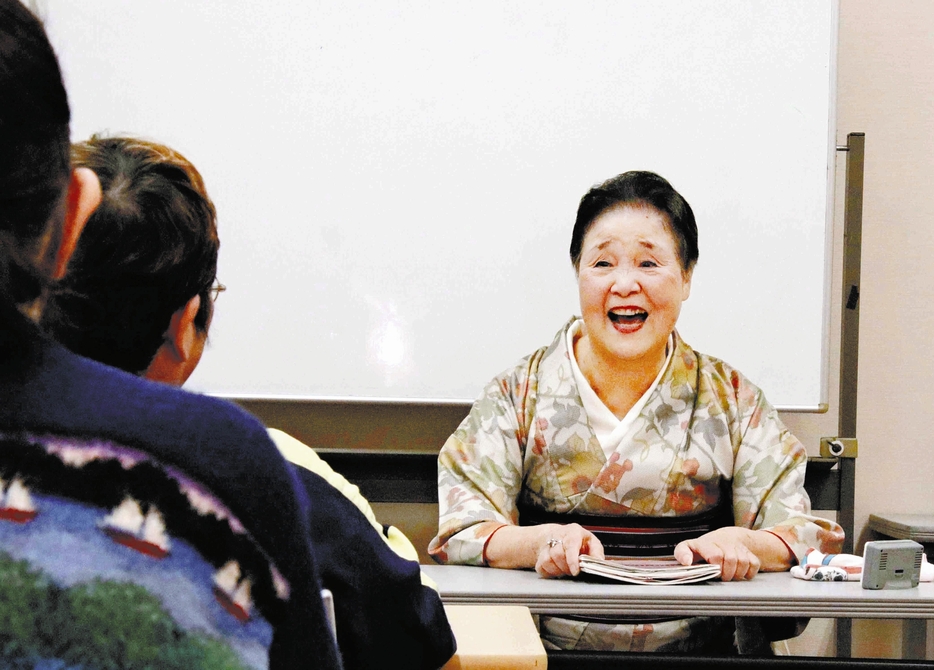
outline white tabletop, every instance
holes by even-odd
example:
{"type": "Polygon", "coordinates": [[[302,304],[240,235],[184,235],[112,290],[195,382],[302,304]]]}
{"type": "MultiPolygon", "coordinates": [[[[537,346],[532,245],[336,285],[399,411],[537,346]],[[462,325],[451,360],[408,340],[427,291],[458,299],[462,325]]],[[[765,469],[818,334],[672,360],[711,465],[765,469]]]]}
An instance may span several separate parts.
{"type": "Polygon", "coordinates": [[[443,601],[447,604],[515,604],[527,606],[533,614],[624,615],[669,615],[776,616],[934,619],[934,583],[922,583],[917,588],[898,590],[864,590],[858,582],[813,582],[796,579],[785,573],[760,574],[749,582],[712,582],[693,585],[643,586],[575,579],[542,579],[534,571],[462,566],[423,565],[422,569],[438,586],[443,601]]]}

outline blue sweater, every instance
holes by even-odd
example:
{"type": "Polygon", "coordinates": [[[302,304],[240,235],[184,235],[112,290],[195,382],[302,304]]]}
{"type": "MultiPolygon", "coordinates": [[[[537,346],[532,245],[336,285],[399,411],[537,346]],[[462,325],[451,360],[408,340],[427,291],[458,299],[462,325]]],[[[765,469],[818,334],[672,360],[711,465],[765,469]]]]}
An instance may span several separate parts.
{"type": "MultiPolygon", "coordinates": [[[[342,666],[325,619],[309,519],[316,519],[316,508],[331,510],[339,494],[325,484],[301,479],[281,457],[258,421],[229,403],[148,382],[72,354],[54,343],[42,342],[36,362],[18,373],[0,365],[0,666],[15,661],[63,660],[68,668],[146,665],[163,668],[210,667],[337,668],[342,666]]],[[[331,541],[341,540],[340,527],[332,529],[331,541]]]]}

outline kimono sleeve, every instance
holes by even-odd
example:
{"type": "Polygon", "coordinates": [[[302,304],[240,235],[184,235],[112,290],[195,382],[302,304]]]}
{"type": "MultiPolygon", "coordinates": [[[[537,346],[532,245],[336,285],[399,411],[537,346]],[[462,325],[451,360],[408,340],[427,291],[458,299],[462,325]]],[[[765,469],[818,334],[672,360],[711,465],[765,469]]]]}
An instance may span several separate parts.
{"type": "Polygon", "coordinates": [[[439,499],[439,532],[429,545],[428,553],[441,563],[482,565],[485,543],[499,525],[518,523],[517,500],[523,480],[522,463],[526,431],[520,418],[516,397],[510,390],[525,386],[513,384],[511,377],[499,377],[488,385],[463,422],[441,449],[438,465],[439,499]],[[483,523],[488,521],[498,521],[498,525],[483,523]]]}
{"type": "Polygon", "coordinates": [[[805,448],[787,429],[781,421],[776,410],[768,403],[759,389],[744,380],[739,384],[738,393],[742,406],[744,397],[750,400],[741,413],[743,424],[741,439],[735,454],[732,489],[735,522],[738,526],[769,531],[781,538],[790,548],[799,563],[809,548],[815,548],[824,553],[839,553],[845,534],[837,523],[812,515],[810,501],[804,487],[807,454],[805,448]]]}

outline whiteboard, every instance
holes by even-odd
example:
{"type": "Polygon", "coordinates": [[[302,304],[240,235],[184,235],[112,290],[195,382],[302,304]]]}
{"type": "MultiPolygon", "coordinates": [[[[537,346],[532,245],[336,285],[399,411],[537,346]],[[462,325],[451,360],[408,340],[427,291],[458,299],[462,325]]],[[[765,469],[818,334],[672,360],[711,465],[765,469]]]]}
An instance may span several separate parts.
{"type": "Polygon", "coordinates": [[[745,373],[782,409],[816,409],[826,402],[836,3],[831,0],[667,0],[444,3],[426,0],[362,0],[352,3],[288,0],[272,4],[240,0],[50,0],[38,3],[60,57],[73,109],[73,140],[95,132],[132,133],[172,145],[199,167],[218,210],[221,247],[218,279],[230,288],[219,297],[207,351],[189,385],[209,393],[242,397],[327,398],[441,402],[472,400],[491,377],[551,340],[563,323],[580,309],[567,250],[578,201],[589,187],[628,169],[648,169],[665,176],[693,207],[699,226],[700,258],[678,330],[695,349],[722,358],[745,373]]]}

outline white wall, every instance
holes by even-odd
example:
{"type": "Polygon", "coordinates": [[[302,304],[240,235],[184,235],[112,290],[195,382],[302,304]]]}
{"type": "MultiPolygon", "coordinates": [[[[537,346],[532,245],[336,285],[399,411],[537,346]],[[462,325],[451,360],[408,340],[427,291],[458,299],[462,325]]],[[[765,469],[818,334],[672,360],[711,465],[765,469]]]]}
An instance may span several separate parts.
{"type": "MultiPolygon", "coordinates": [[[[866,132],[866,152],[862,250],[857,438],[859,442],[856,491],[856,527],[863,533],[870,512],[934,513],[934,383],[934,139],[934,3],[918,0],[841,0],[839,33],[837,119],[838,143],[843,143],[847,132],[866,132]]],[[[900,627],[893,622],[858,622],[854,629],[854,654],[896,657],[900,654],[900,627]]],[[[836,435],[837,394],[833,390],[829,415],[788,415],[784,419],[813,452],[821,435],[836,435]]],[[[839,294],[842,199],[838,199],[834,295],[839,294]]],[[[826,648],[826,639],[815,638],[810,630],[805,641],[814,651],[826,648]]],[[[835,301],[833,341],[839,341],[839,300],[835,301]]]]}

